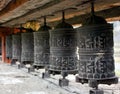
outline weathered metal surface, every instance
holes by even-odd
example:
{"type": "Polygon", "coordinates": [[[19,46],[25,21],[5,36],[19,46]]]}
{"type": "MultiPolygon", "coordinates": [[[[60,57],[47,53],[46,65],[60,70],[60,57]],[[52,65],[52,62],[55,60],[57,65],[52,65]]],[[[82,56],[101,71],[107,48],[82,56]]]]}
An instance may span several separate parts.
{"type": "Polygon", "coordinates": [[[39,66],[37,67],[42,66],[43,67],[49,64],[49,52],[50,54],[49,47],[49,31],[37,31],[39,32],[34,32],[34,66],[39,66]]]}
{"type": "MultiPolygon", "coordinates": [[[[113,55],[114,51],[113,46],[114,46],[113,39],[113,28],[112,24],[102,24],[104,25],[100,25],[84,26],[77,29],[78,34],[78,44],[79,62],[78,66],[79,70],[79,76],[77,76],[81,79],[94,79],[98,80],[113,79],[115,76],[114,58],[113,55]]],[[[110,83],[109,81],[108,83],[110,83]]]]}
{"type": "Polygon", "coordinates": [[[24,32],[26,33],[22,33],[21,36],[22,36],[21,39],[22,46],[21,59],[22,62],[27,61],[34,61],[34,45],[33,32],[24,32]]]}
{"type": "Polygon", "coordinates": [[[12,58],[12,35],[8,35],[7,37],[6,35],[6,57],[8,58],[12,58]]]}
{"type": "Polygon", "coordinates": [[[52,31],[50,31],[50,66],[49,70],[59,72],[64,71],[68,71],[66,72],[71,73],[77,71],[77,52],[76,54],[77,46],[77,40],[76,31],[74,29],[68,28],[62,28],[60,29],[56,29],[52,31]]]}
{"type": "Polygon", "coordinates": [[[12,36],[12,48],[13,46],[12,51],[12,59],[15,59],[21,61],[21,34],[15,34],[13,35],[12,36]]]}

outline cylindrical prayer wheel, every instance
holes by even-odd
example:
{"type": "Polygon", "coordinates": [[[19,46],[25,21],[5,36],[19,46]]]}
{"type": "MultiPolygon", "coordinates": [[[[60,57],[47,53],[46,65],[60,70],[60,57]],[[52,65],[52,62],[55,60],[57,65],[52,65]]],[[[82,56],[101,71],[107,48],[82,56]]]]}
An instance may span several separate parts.
{"type": "Polygon", "coordinates": [[[13,35],[12,36],[12,59],[14,59],[20,61],[21,61],[21,34],[15,34],[13,35]]]}
{"type": "Polygon", "coordinates": [[[89,20],[88,24],[85,24],[81,27],[77,29],[78,40],[78,44],[79,62],[78,66],[79,70],[79,76],[78,74],[77,79],[78,83],[79,81],[83,83],[91,79],[94,79],[98,81],[98,83],[109,84],[115,83],[117,82],[117,78],[115,76],[114,58],[114,52],[113,31],[113,26],[114,25],[105,23],[105,19],[104,21],[103,18],[99,17],[94,15],[94,20],[89,19],[89,20]]]}
{"type": "Polygon", "coordinates": [[[62,71],[66,71],[67,73],[71,73],[75,74],[77,71],[77,39],[76,32],[71,25],[63,21],[62,23],[58,24],[54,30],[50,31],[50,66],[49,70],[52,72],[61,73],[62,71]]]}
{"type": "Polygon", "coordinates": [[[31,29],[28,29],[28,31],[24,33],[21,33],[21,41],[22,47],[21,58],[21,62],[28,63],[33,63],[34,59],[34,42],[33,33],[31,29]]]}
{"type": "Polygon", "coordinates": [[[6,57],[10,59],[12,58],[12,35],[8,35],[7,37],[6,35],[6,57]]]}
{"type": "Polygon", "coordinates": [[[47,31],[51,28],[50,27],[45,25],[46,26],[42,26],[37,32],[34,32],[34,65],[33,63],[34,67],[45,67],[47,65],[48,67],[49,61],[49,53],[50,55],[49,46],[49,31],[47,31]]]}

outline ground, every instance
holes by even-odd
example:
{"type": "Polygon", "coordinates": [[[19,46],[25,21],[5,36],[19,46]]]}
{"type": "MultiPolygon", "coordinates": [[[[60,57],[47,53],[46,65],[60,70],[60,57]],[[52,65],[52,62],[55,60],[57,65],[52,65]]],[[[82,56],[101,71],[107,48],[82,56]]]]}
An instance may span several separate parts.
{"type": "MultiPolygon", "coordinates": [[[[36,71],[41,73],[27,73],[27,69],[23,68],[18,70],[16,65],[12,66],[8,64],[2,63],[0,63],[0,94],[89,94],[89,89],[90,89],[87,84],[81,85],[83,84],[77,83],[75,81],[75,77],[74,75],[70,75],[66,78],[70,80],[69,86],[64,87],[60,87],[58,84],[58,79],[62,77],[60,75],[52,76],[51,74],[51,77],[46,79],[42,79],[41,76],[41,75],[44,70],[43,70],[36,71]]],[[[120,94],[120,84],[114,85],[114,84],[110,86],[106,85],[99,85],[99,88],[104,90],[104,94],[120,94]]]]}

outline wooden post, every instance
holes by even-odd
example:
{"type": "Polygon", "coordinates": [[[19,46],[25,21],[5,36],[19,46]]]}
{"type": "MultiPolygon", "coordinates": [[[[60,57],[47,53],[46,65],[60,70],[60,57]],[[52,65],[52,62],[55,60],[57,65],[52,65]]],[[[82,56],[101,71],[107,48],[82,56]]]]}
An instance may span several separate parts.
{"type": "Polygon", "coordinates": [[[2,48],[1,46],[2,50],[2,62],[9,63],[11,62],[11,59],[6,58],[6,42],[5,44],[6,40],[6,36],[12,33],[12,32],[16,32],[14,33],[19,32],[20,32],[19,29],[16,29],[4,27],[5,28],[0,28],[0,36],[2,44],[1,43],[2,48]]]}

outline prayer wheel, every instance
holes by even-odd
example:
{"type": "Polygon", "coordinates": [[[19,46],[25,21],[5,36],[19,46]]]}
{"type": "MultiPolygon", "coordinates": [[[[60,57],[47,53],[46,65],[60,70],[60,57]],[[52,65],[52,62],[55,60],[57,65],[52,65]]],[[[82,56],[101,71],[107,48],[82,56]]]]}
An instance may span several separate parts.
{"type": "MultiPolygon", "coordinates": [[[[79,61],[78,67],[79,69],[79,73],[76,79],[77,82],[86,83],[90,80],[94,83],[95,80],[96,83],[96,80],[98,84],[110,84],[117,83],[118,81],[117,77],[115,75],[114,58],[114,50],[113,33],[113,25],[106,22],[104,18],[94,15],[94,11],[92,8],[92,16],[91,16],[83,22],[83,26],[79,28],[77,28],[78,42],[77,41],[78,45],[79,61]],[[92,81],[93,79],[94,81],[92,81]]],[[[90,84],[93,85],[94,87],[94,84],[90,84]]]]}
{"type": "Polygon", "coordinates": [[[36,32],[34,32],[34,64],[33,64],[35,68],[41,68],[49,65],[49,53],[50,55],[49,46],[49,29],[52,29],[50,27],[46,25],[46,24],[45,22],[44,26],[43,26],[36,32]]]}
{"type": "Polygon", "coordinates": [[[79,28],[76,30],[79,31],[78,35],[79,35],[78,39],[79,55],[79,77],[82,79],[92,79],[103,80],[113,79],[115,76],[114,58],[113,55],[114,52],[113,47],[113,26],[110,24],[106,24],[102,25],[87,26],[79,28]]]}
{"type": "Polygon", "coordinates": [[[12,57],[12,35],[8,35],[7,37],[6,35],[6,57],[9,59],[13,58],[12,57]]]}
{"type": "Polygon", "coordinates": [[[63,19],[61,23],[56,26],[54,30],[50,31],[50,65],[49,70],[53,73],[57,74],[58,73],[64,73],[62,74],[66,73],[69,74],[67,73],[75,74],[77,71],[77,52],[76,54],[77,48],[77,37],[76,32],[73,28],[72,25],[69,24],[64,21],[64,11],[63,13],[63,19]]]}
{"type": "Polygon", "coordinates": [[[27,32],[23,33],[21,33],[21,41],[22,47],[21,58],[21,62],[24,64],[32,64],[34,60],[34,44],[33,31],[32,29],[27,29],[27,32]]]}
{"type": "Polygon", "coordinates": [[[21,61],[21,34],[15,34],[13,35],[12,36],[12,59],[14,59],[20,61],[21,61]]]}

